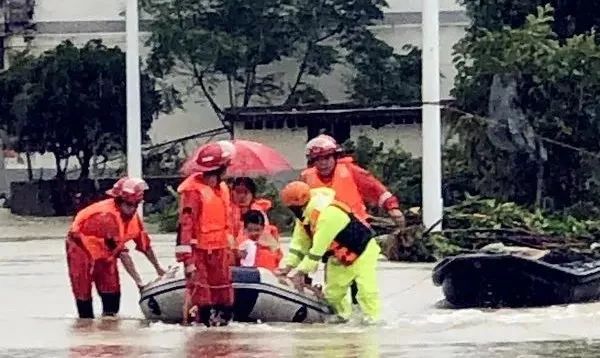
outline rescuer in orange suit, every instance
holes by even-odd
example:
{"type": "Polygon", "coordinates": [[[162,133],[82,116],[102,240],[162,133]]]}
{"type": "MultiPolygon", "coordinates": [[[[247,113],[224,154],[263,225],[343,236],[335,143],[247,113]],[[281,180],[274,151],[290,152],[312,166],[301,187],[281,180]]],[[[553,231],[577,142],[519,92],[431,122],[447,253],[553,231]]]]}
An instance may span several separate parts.
{"type": "Polygon", "coordinates": [[[144,253],[154,267],[158,275],[162,276],[165,272],[160,265],[150,244],[150,240],[136,211],[143,198],[144,192],[149,186],[140,178],[121,178],[107,193],[111,198],[95,203],[83,209],[76,215],[68,233],[66,244],[67,262],[72,289],[80,318],[94,318],[91,290],[93,282],[103,304],[103,316],[113,316],[118,313],[120,305],[120,283],[117,262],[119,258],[128,272],[132,277],[139,289],[144,286],[125,245],[130,241],[135,241],[137,251],[144,253]]]}
{"type": "Polygon", "coordinates": [[[190,310],[195,307],[198,313],[196,319],[208,326],[225,325],[232,319],[233,293],[232,280],[230,266],[233,254],[231,249],[235,245],[230,226],[230,190],[222,179],[234,153],[234,148],[227,142],[220,142],[206,144],[197,151],[195,160],[199,173],[190,175],[178,188],[180,195],[179,230],[177,239],[176,254],[177,261],[184,264],[187,279],[185,300],[183,309],[184,323],[187,323],[190,310]]]}
{"type": "MultiPolygon", "coordinates": [[[[311,188],[328,187],[334,190],[336,194],[335,199],[349,206],[357,219],[368,223],[370,217],[367,211],[366,204],[383,208],[400,228],[405,227],[405,218],[400,208],[398,199],[376,178],[366,170],[356,165],[351,157],[342,157],[340,146],[333,137],[322,134],[312,139],[307,143],[305,153],[310,166],[301,173],[300,180],[308,184],[311,188]]],[[[351,288],[353,301],[356,305],[356,285],[352,284],[351,288]]]]}

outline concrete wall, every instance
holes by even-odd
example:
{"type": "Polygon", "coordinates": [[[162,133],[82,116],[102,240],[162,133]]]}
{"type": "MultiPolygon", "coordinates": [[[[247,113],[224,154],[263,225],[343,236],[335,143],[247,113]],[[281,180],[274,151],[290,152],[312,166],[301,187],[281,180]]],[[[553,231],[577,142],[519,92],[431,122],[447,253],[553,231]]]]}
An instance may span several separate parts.
{"type": "MultiPolygon", "coordinates": [[[[287,158],[295,170],[306,167],[306,159],[304,155],[304,150],[308,136],[306,128],[285,129],[273,129],[251,130],[244,129],[244,124],[239,122],[235,124],[235,137],[241,139],[247,139],[256,140],[272,147],[281,153],[287,158]]],[[[393,145],[397,141],[402,148],[412,154],[416,157],[420,157],[422,153],[420,124],[410,124],[408,125],[389,125],[376,129],[368,125],[359,125],[351,127],[351,132],[350,139],[355,141],[359,136],[364,135],[369,137],[377,144],[382,142],[388,145],[393,145]]]]}

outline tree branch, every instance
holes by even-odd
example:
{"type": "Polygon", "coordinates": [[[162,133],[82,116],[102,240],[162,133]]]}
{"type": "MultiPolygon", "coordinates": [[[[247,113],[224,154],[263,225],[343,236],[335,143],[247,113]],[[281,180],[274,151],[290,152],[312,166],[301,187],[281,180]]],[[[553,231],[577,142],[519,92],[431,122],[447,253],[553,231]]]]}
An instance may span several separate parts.
{"type": "Polygon", "coordinates": [[[246,75],[246,81],[244,93],[243,106],[244,108],[248,106],[249,103],[253,93],[255,81],[256,79],[256,66],[253,66],[251,70],[247,70],[246,75]]]}
{"type": "Polygon", "coordinates": [[[230,106],[232,108],[236,107],[234,90],[233,87],[231,75],[227,75],[228,87],[229,96],[230,106]]]}
{"type": "Polygon", "coordinates": [[[304,56],[299,68],[299,71],[296,78],[295,82],[290,91],[290,93],[287,98],[285,102],[287,105],[291,100],[293,96],[294,96],[301,81],[303,75],[306,70],[307,64],[308,59],[313,47],[313,43],[309,43],[308,45],[307,43],[307,49],[304,56]]]}

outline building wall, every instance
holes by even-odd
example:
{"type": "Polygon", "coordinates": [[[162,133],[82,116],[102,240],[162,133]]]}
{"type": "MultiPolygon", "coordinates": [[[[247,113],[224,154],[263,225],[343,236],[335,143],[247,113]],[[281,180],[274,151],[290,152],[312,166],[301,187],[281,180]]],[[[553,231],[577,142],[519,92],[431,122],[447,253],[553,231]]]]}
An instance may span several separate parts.
{"type": "MultiPolygon", "coordinates": [[[[294,169],[299,169],[305,167],[306,163],[304,152],[307,139],[307,128],[247,130],[242,122],[237,122],[234,127],[236,138],[256,140],[274,148],[287,158],[294,169]]],[[[406,124],[402,125],[387,125],[378,129],[368,125],[352,126],[350,140],[356,141],[361,135],[367,136],[373,140],[375,144],[382,142],[387,146],[391,146],[398,142],[399,146],[406,151],[410,152],[414,157],[420,157],[422,153],[421,138],[421,129],[420,124],[406,124]]]]}
{"type": "MultiPolygon", "coordinates": [[[[32,53],[39,53],[52,48],[62,41],[68,39],[77,44],[83,44],[92,39],[102,38],[108,46],[118,46],[125,50],[124,22],[122,17],[126,4],[120,0],[105,0],[101,2],[89,0],[37,0],[33,21],[37,24],[38,31],[31,45],[32,53]]],[[[162,115],[155,121],[150,132],[152,143],[159,143],[194,133],[219,127],[220,123],[210,107],[196,95],[185,102],[185,110],[180,110],[168,115],[162,115]]],[[[373,28],[378,36],[400,52],[405,44],[421,45],[420,17],[421,0],[390,0],[384,24],[373,28]]],[[[440,30],[440,60],[442,76],[441,94],[443,98],[448,97],[452,87],[455,71],[451,63],[452,46],[464,35],[464,28],[467,24],[463,9],[453,0],[440,0],[441,21],[440,30]]],[[[333,74],[319,78],[317,82],[332,103],[345,101],[346,97],[343,78],[349,74],[349,69],[338,64],[333,74]]],[[[295,76],[298,67],[295,61],[285,60],[263,69],[264,72],[282,72],[284,80],[289,81],[295,76]]],[[[225,85],[217,88],[216,101],[223,107],[229,107],[228,98],[225,85]]],[[[23,49],[25,45],[19,37],[13,37],[6,40],[6,46],[9,51],[23,49]]],[[[258,140],[265,135],[253,131],[247,135],[258,140]]],[[[53,160],[51,156],[42,162],[53,168],[53,160]]],[[[186,79],[173,77],[173,82],[184,83],[186,79]]],[[[141,48],[142,57],[148,54],[148,48],[141,48]]],[[[396,137],[387,135],[381,138],[392,141],[396,137]]],[[[142,33],[142,43],[148,35],[142,33]]],[[[274,106],[281,101],[274,101],[274,106]]]]}

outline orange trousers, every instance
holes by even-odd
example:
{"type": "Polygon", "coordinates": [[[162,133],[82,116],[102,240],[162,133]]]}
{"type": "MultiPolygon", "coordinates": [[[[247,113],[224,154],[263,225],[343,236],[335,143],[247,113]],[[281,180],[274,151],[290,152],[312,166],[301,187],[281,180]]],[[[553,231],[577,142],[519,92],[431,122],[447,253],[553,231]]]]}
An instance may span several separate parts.
{"type": "Polygon", "coordinates": [[[201,308],[211,306],[224,306],[229,307],[233,306],[234,292],[233,292],[231,271],[232,253],[230,249],[220,249],[211,250],[193,249],[193,261],[197,269],[188,281],[187,287],[189,291],[191,299],[191,304],[201,308]]]}
{"type": "Polygon", "coordinates": [[[69,238],[66,242],[67,261],[72,290],[75,300],[88,301],[92,299],[92,285],[94,282],[98,294],[115,294],[120,293],[120,282],[117,264],[117,260],[105,261],[101,260],[93,261],[82,247],[80,243],[75,242],[73,239],[69,238]]]}

